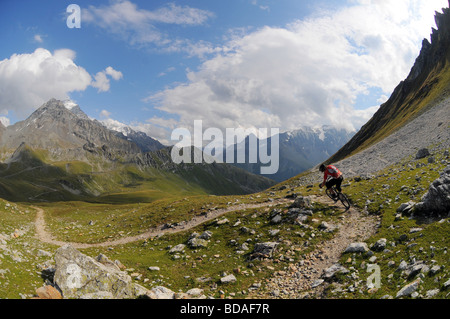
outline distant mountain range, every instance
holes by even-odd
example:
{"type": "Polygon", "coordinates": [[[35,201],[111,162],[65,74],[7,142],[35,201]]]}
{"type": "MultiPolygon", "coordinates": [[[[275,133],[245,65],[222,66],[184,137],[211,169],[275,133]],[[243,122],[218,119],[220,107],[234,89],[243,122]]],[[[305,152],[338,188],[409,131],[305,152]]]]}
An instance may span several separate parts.
{"type": "Polygon", "coordinates": [[[24,120],[7,127],[0,124],[0,197],[11,200],[27,201],[32,200],[99,200],[104,196],[124,198],[124,194],[136,201],[147,201],[178,194],[213,194],[218,195],[251,193],[266,189],[274,184],[273,180],[252,174],[228,164],[174,164],[171,158],[171,147],[166,147],[144,133],[125,128],[120,132],[108,128],[99,121],[90,119],[77,105],[70,104],[52,98],[24,120]]]}
{"type": "MultiPolygon", "coordinates": [[[[344,129],[340,129],[330,126],[325,126],[318,128],[304,127],[298,130],[282,133],[275,137],[279,137],[279,169],[277,173],[273,175],[264,175],[278,182],[286,180],[307,170],[327,159],[335,153],[353,137],[356,131],[350,132],[344,129]]],[[[233,146],[235,155],[234,165],[255,174],[260,174],[261,165],[265,166],[259,161],[256,163],[249,163],[249,144],[250,139],[248,136],[245,140],[233,146]],[[244,150],[246,155],[246,163],[237,163],[238,152],[244,150]]],[[[271,138],[263,140],[257,141],[257,145],[262,146],[268,145],[270,151],[271,138]]],[[[222,154],[218,154],[218,158],[222,158],[227,149],[222,154]]]]}
{"type": "Polygon", "coordinates": [[[119,137],[123,138],[135,143],[141,150],[143,152],[149,152],[156,151],[162,149],[166,147],[157,140],[150,137],[145,133],[141,131],[137,131],[132,129],[131,127],[117,121],[109,119],[100,121],[100,122],[109,129],[117,132],[119,137]]]}

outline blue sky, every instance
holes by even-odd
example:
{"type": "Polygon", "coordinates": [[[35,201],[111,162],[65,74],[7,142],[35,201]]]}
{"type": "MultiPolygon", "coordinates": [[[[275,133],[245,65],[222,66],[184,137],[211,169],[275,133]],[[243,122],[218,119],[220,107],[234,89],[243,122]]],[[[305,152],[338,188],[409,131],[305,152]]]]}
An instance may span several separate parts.
{"type": "Polygon", "coordinates": [[[278,127],[282,130],[293,130],[304,125],[317,126],[329,124],[357,130],[388,97],[398,83],[406,77],[420,50],[422,38],[428,38],[434,23],[434,11],[448,6],[448,1],[390,0],[309,1],[289,0],[177,0],[171,1],[103,0],[99,1],[1,0],[0,6],[0,119],[7,124],[22,120],[51,97],[70,99],[78,104],[89,116],[113,125],[127,124],[167,143],[171,131],[180,126],[191,127],[194,120],[204,120],[204,126],[223,128],[278,127]],[[81,28],[68,28],[66,7],[73,2],[81,8],[81,28]]]}

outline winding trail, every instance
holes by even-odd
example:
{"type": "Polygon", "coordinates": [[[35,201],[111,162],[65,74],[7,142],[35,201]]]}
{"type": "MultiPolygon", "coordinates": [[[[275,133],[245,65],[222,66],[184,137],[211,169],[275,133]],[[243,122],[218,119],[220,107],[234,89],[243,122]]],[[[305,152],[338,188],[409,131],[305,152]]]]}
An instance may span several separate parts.
{"type": "MultiPolygon", "coordinates": [[[[375,234],[380,221],[378,217],[360,211],[353,207],[345,211],[340,203],[335,203],[326,196],[317,196],[311,195],[311,200],[336,208],[340,215],[340,223],[333,225],[338,227],[338,231],[332,239],[319,243],[315,250],[304,257],[300,262],[290,263],[287,271],[276,273],[264,283],[265,290],[260,289],[254,292],[249,292],[247,298],[303,298],[308,291],[318,295],[323,294],[323,285],[315,285],[325,270],[339,261],[342,253],[349,244],[356,241],[365,241],[375,234]],[[274,295],[272,291],[284,291],[285,295],[274,295]]],[[[32,206],[37,212],[35,223],[36,237],[43,242],[59,246],[69,244],[78,249],[97,247],[107,247],[121,245],[162,235],[176,233],[188,230],[228,213],[242,210],[276,206],[280,204],[290,204],[293,200],[285,199],[273,200],[275,201],[255,204],[242,204],[210,212],[206,215],[194,217],[183,225],[171,228],[166,228],[162,225],[151,229],[142,234],[99,243],[81,243],[67,242],[54,239],[52,235],[46,231],[46,226],[44,218],[44,210],[38,207],[32,206]]]]}
{"type": "MultiPolygon", "coordinates": [[[[362,242],[368,239],[376,233],[379,223],[379,217],[362,212],[352,206],[349,210],[342,213],[341,223],[333,225],[338,227],[337,233],[331,240],[323,241],[310,253],[305,256],[302,261],[289,264],[288,270],[276,273],[263,284],[265,289],[250,293],[247,298],[263,298],[267,299],[282,298],[304,298],[307,292],[320,296],[323,292],[323,285],[315,285],[325,270],[338,262],[344,250],[352,243],[358,241],[362,242]],[[274,294],[273,291],[284,292],[284,294],[274,294]]],[[[343,206],[339,203],[335,203],[326,196],[310,196],[311,200],[325,204],[332,207],[336,207],[337,210],[344,211],[343,206]]]]}
{"type": "Polygon", "coordinates": [[[47,231],[44,216],[44,210],[35,206],[31,207],[37,211],[35,223],[36,237],[42,242],[59,246],[63,246],[69,244],[78,249],[97,247],[107,247],[121,245],[158,236],[165,234],[173,234],[191,229],[201,224],[214,219],[228,213],[248,209],[252,209],[275,206],[280,204],[292,202],[290,200],[286,199],[273,200],[275,201],[255,204],[244,204],[236,205],[223,209],[213,211],[203,216],[198,216],[194,217],[183,225],[169,228],[167,228],[163,225],[153,228],[142,234],[133,236],[125,237],[115,240],[98,243],[82,243],[68,242],[57,240],[47,231]]]}

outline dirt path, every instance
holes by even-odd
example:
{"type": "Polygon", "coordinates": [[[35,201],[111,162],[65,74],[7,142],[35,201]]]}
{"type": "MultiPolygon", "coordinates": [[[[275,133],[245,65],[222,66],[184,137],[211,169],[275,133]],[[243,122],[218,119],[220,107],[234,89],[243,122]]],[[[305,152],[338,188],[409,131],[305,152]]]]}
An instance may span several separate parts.
{"type": "MultiPolygon", "coordinates": [[[[305,257],[302,261],[290,264],[287,271],[277,273],[265,283],[263,293],[257,292],[250,294],[249,298],[303,298],[306,291],[311,290],[314,283],[317,283],[323,273],[323,271],[339,261],[342,253],[349,244],[366,240],[375,234],[379,223],[378,217],[362,212],[352,207],[347,212],[343,213],[341,222],[337,225],[339,228],[337,233],[333,239],[320,243],[316,249],[305,257]]],[[[325,196],[318,197],[312,196],[311,200],[325,204],[343,210],[343,206],[339,203],[335,203],[325,196]]],[[[322,285],[318,285],[312,293],[320,295],[323,290],[322,285]]]]}
{"type": "Polygon", "coordinates": [[[242,204],[210,212],[206,215],[202,216],[196,216],[182,226],[166,228],[162,225],[152,229],[140,235],[126,237],[116,240],[90,244],[84,243],[65,242],[54,239],[52,235],[46,231],[46,228],[44,216],[44,210],[38,207],[32,206],[37,212],[35,223],[36,235],[39,240],[46,243],[62,246],[69,244],[78,249],[96,247],[105,247],[121,245],[158,236],[165,234],[177,233],[191,229],[201,224],[214,219],[228,213],[248,209],[252,209],[265,207],[269,207],[285,203],[289,203],[290,201],[286,199],[281,199],[271,202],[267,202],[256,204],[242,204]]]}
{"type": "MultiPolygon", "coordinates": [[[[360,211],[352,207],[341,215],[340,221],[337,225],[338,231],[332,240],[321,242],[315,250],[306,256],[299,262],[289,264],[288,270],[276,273],[263,285],[264,289],[249,293],[248,298],[303,298],[306,291],[310,291],[320,278],[324,270],[338,262],[342,253],[351,242],[364,241],[375,234],[379,222],[379,218],[360,211]]],[[[142,234],[123,238],[116,240],[93,244],[66,242],[54,239],[51,234],[46,231],[43,208],[33,207],[37,212],[35,224],[37,238],[43,242],[60,246],[71,244],[74,248],[107,247],[125,244],[166,234],[176,233],[188,230],[228,213],[241,210],[268,207],[293,202],[286,199],[282,199],[274,201],[256,204],[242,204],[211,212],[204,216],[197,216],[192,219],[182,226],[172,228],[156,227],[142,234]]],[[[325,196],[310,196],[311,200],[331,206],[343,211],[341,203],[335,203],[325,196]]],[[[317,285],[312,292],[319,295],[323,292],[323,285],[317,285]]]]}

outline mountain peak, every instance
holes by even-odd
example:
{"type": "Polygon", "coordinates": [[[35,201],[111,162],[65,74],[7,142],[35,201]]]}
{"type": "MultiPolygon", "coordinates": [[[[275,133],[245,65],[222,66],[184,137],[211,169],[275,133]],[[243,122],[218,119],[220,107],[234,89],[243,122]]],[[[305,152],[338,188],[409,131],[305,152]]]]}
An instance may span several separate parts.
{"type": "Polygon", "coordinates": [[[80,119],[89,120],[89,118],[81,109],[77,104],[70,100],[59,100],[52,98],[36,110],[29,118],[35,121],[35,120],[45,114],[49,115],[56,119],[60,116],[60,118],[70,113],[80,119]]]}

